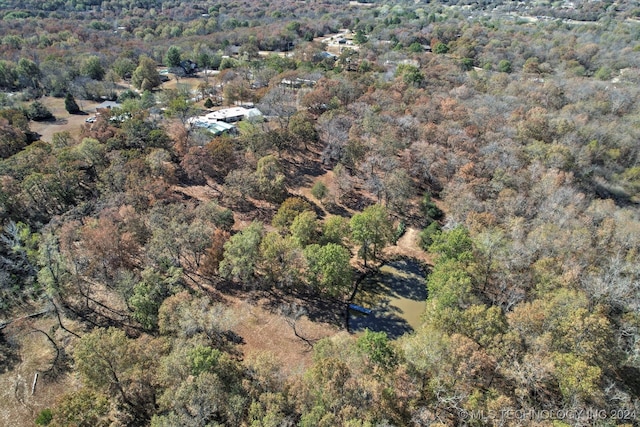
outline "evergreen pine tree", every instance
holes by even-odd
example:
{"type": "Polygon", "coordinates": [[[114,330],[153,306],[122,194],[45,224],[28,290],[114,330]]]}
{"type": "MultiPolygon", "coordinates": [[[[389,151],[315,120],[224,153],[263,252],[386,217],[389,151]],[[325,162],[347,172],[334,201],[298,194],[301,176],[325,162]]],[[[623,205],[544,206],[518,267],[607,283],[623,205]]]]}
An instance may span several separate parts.
{"type": "Polygon", "coordinates": [[[80,108],[76,102],[72,94],[71,93],[67,93],[65,97],[65,108],[69,114],[77,114],[81,112],[80,108]]]}

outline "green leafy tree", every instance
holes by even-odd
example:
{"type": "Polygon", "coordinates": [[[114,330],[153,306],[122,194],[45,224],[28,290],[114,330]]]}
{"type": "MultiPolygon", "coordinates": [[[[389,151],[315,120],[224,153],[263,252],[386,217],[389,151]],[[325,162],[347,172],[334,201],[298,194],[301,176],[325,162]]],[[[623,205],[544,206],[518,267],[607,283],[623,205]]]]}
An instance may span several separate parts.
{"type": "Polygon", "coordinates": [[[393,241],[394,233],[393,225],[389,217],[387,210],[381,205],[376,204],[368,207],[360,213],[354,215],[350,221],[351,235],[353,241],[361,245],[360,253],[366,268],[368,259],[376,260],[380,250],[393,241]]]}
{"type": "Polygon", "coordinates": [[[315,212],[311,211],[305,211],[298,215],[293,221],[290,227],[291,234],[296,241],[303,247],[315,242],[318,238],[318,234],[319,226],[315,212]]]}
{"type": "Polygon", "coordinates": [[[501,72],[507,73],[511,73],[512,69],[512,65],[510,61],[506,60],[500,60],[498,64],[498,70],[501,72]]]}
{"type": "Polygon", "coordinates": [[[473,259],[473,243],[467,229],[461,226],[457,226],[457,227],[435,235],[432,244],[429,248],[429,251],[438,254],[441,260],[452,259],[458,261],[468,261],[473,259]]]}
{"type": "Polygon", "coordinates": [[[429,222],[442,219],[444,212],[438,208],[436,204],[432,200],[430,192],[426,192],[423,197],[421,201],[420,207],[423,214],[429,222]]]}
{"type": "Polygon", "coordinates": [[[236,59],[228,57],[223,57],[220,62],[219,65],[219,69],[222,70],[229,69],[237,67],[239,63],[236,59]]]}
{"type": "Polygon", "coordinates": [[[113,328],[107,329],[96,329],[90,333],[83,336],[78,342],[74,352],[74,359],[84,384],[88,389],[107,395],[119,407],[122,414],[128,420],[127,425],[138,426],[147,425],[155,409],[154,371],[159,356],[163,352],[163,348],[158,341],[143,338],[136,340],[127,338],[124,331],[113,328]]]}
{"type": "Polygon", "coordinates": [[[4,89],[10,90],[14,89],[17,83],[18,79],[18,74],[15,63],[5,60],[0,60],[0,87],[4,89]]]}
{"type": "Polygon", "coordinates": [[[316,198],[322,202],[322,201],[328,194],[328,189],[326,185],[321,181],[317,181],[314,185],[311,190],[311,194],[316,198]]]}
{"type": "Polygon", "coordinates": [[[398,361],[395,349],[394,349],[385,332],[374,332],[368,329],[357,339],[357,346],[367,357],[372,364],[386,370],[392,369],[397,365],[398,361]]]}
{"type": "Polygon", "coordinates": [[[127,89],[126,89],[118,95],[117,101],[121,103],[124,103],[129,100],[136,100],[140,98],[140,96],[135,90],[127,89]]]}
{"type": "Polygon", "coordinates": [[[99,57],[95,56],[90,56],[84,59],[80,68],[81,74],[95,80],[102,80],[105,75],[105,70],[103,66],[99,57]]]}
{"type": "Polygon", "coordinates": [[[413,53],[419,53],[423,51],[423,49],[422,45],[418,42],[414,42],[409,46],[408,50],[413,53]]]}
{"type": "MultiPolygon", "coordinates": [[[[204,70],[212,68],[213,56],[208,52],[197,47],[194,50],[196,60],[199,67],[204,70]]],[[[205,79],[208,79],[208,74],[205,74],[205,79]]]]}
{"type": "Polygon", "coordinates": [[[474,60],[473,58],[465,57],[460,60],[460,65],[463,71],[469,71],[473,69],[474,64],[474,60]]]}
{"type": "Polygon", "coordinates": [[[156,104],[156,100],[154,95],[151,91],[147,90],[145,90],[140,97],[140,106],[145,109],[148,109],[155,106],[156,104]]]}
{"type": "Polygon", "coordinates": [[[602,66],[595,72],[594,76],[599,80],[604,80],[602,81],[610,80],[612,76],[613,72],[610,67],[606,66],[602,66]]]}
{"type": "Polygon", "coordinates": [[[115,60],[111,66],[111,68],[119,78],[123,79],[127,77],[131,77],[132,74],[136,68],[135,64],[132,60],[128,58],[124,58],[120,57],[115,60]]]}
{"type": "Polygon", "coordinates": [[[110,405],[107,396],[101,393],[86,389],[82,389],[65,395],[51,412],[51,417],[49,423],[41,425],[47,425],[51,427],[80,426],[108,427],[113,421],[109,415],[110,405]]]}
{"type": "Polygon", "coordinates": [[[140,57],[138,66],[133,73],[132,78],[132,83],[136,88],[144,90],[151,90],[160,85],[161,81],[160,76],[156,68],[155,62],[150,58],[144,55],[140,57]]]}
{"type": "Polygon", "coordinates": [[[189,351],[188,358],[190,365],[191,374],[196,376],[204,372],[209,371],[217,365],[222,354],[222,351],[203,345],[198,345],[189,351]]]}
{"type": "Polygon", "coordinates": [[[193,104],[190,103],[187,97],[182,95],[179,95],[174,97],[170,100],[167,108],[167,112],[170,116],[178,118],[185,127],[188,119],[196,114],[196,110],[193,104]]]}
{"type": "Polygon", "coordinates": [[[314,144],[318,142],[319,136],[315,126],[315,123],[312,117],[306,112],[298,112],[289,118],[288,129],[298,143],[303,145],[306,150],[309,144],[314,144]]]}
{"type": "Polygon", "coordinates": [[[296,217],[303,212],[312,210],[311,204],[299,197],[289,197],[282,203],[272,220],[272,226],[284,229],[288,228],[296,217]]]}
{"type": "Polygon", "coordinates": [[[441,232],[441,228],[439,224],[434,221],[421,231],[419,237],[419,244],[422,249],[426,251],[430,249],[428,248],[433,244],[435,236],[441,232]]]}
{"type": "Polygon", "coordinates": [[[290,287],[294,285],[299,281],[300,273],[304,266],[302,253],[298,241],[292,236],[283,236],[277,232],[272,232],[265,235],[260,244],[260,259],[261,271],[265,273],[266,278],[269,282],[282,287],[290,287]]]}
{"type": "Polygon", "coordinates": [[[231,237],[224,245],[224,258],[220,263],[219,270],[222,277],[247,282],[254,276],[260,253],[260,244],[262,240],[263,228],[262,224],[255,221],[245,229],[231,237]]]}
{"type": "Polygon", "coordinates": [[[311,282],[317,286],[324,292],[334,297],[341,297],[351,287],[353,270],[350,264],[351,255],[348,249],[338,244],[333,243],[329,243],[323,246],[316,244],[309,245],[304,252],[308,264],[309,278],[311,282]]]}
{"type": "Polygon", "coordinates": [[[322,238],[322,242],[329,243],[343,244],[345,239],[349,237],[350,233],[349,219],[336,215],[331,215],[323,222],[322,238]]]}
{"type": "Polygon", "coordinates": [[[129,298],[128,303],[133,310],[133,317],[145,328],[149,330],[156,330],[158,326],[158,311],[163,301],[168,297],[179,290],[179,286],[181,282],[182,270],[178,268],[171,267],[165,276],[151,269],[143,271],[141,281],[133,287],[133,295],[129,298]]]}
{"type": "MultiPolygon", "coordinates": [[[[427,280],[427,286],[429,298],[438,309],[452,309],[465,308],[470,304],[473,281],[471,276],[463,263],[454,259],[448,259],[437,262],[427,280]]],[[[439,327],[445,327],[441,323],[439,327]]]]}
{"type": "Polygon", "coordinates": [[[42,73],[40,69],[36,63],[30,60],[25,58],[21,58],[18,62],[16,69],[17,77],[22,87],[26,87],[34,89],[38,88],[40,80],[42,73]]]}
{"type": "Polygon", "coordinates": [[[43,425],[45,426],[51,424],[51,423],[53,419],[53,414],[51,410],[52,409],[46,408],[39,413],[34,422],[38,425],[43,425]]]}
{"type": "Polygon", "coordinates": [[[354,43],[359,44],[363,44],[367,42],[367,37],[364,32],[360,29],[359,28],[356,32],[356,33],[353,38],[354,43]]]}
{"type": "Polygon", "coordinates": [[[412,65],[401,64],[396,71],[396,75],[402,76],[404,82],[411,85],[415,86],[419,86],[425,81],[425,76],[423,72],[419,68],[412,65]]]}
{"type": "Polygon", "coordinates": [[[176,46],[171,46],[168,50],[165,58],[165,62],[168,67],[179,67],[181,62],[181,55],[180,48],[176,46]]]}
{"type": "Polygon", "coordinates": [[[80,108],[71,93],[67,93],[65,97],[65,108],[69,114],[77,114],[81,112],[80,108]]]}
{"type": "Polygon", "coordinates": [[[433,47],[433,52],[437,54],[445,54],[449,52],[449,48],[446,43],[441,42],[437,42],[433,47]]]}
{"type": "Polygon", "coordinates": [[[598,385],[601,380],[602,372],[599,367],[590,365],[573,354],[560,354],[554,354],[554,360],[556,367],[556,374],[558,379],[560,390],[567,403],[573,403],[577,401],[587,402],[598,398],[601,393],[600,387],[598,385]]]}
{"type": "Polygon", "coordinates": [[[283,200],[287,192],[285,184],[285,178],[280,163],[276,157],[271,154],[260,159],[257,164],[256,175],[259,192],[264,199],[273,202],[279,202],[283,200]]]}

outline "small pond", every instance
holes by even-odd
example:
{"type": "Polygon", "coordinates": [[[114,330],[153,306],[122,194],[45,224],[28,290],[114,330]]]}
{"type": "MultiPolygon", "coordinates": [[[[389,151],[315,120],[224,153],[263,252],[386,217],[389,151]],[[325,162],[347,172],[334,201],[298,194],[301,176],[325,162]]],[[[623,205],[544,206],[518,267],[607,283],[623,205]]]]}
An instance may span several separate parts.
{"type": "Polygon", "coordinates": [[[360,331],[366,328],[376,332],[385,331],[391,339],[396,338],[419,327],[421,323],[420,318],[425,309],[427,294],[425,282],[425,274],[418,261],[410,259],[401,259],[389,263],[380,268],[380,272],[363,280],[354,299],[353,303],[372,310],[371,314],[363,315],[351,310],[349,323],[351,331],[360,331]]]}

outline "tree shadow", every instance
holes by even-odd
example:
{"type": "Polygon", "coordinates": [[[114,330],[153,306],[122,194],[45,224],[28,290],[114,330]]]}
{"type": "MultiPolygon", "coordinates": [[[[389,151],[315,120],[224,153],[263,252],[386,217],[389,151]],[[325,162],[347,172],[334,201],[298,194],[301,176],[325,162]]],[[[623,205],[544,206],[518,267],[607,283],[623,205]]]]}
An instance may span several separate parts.
{"type": "Polygon", "coordinates": [[[300,289],[288,290],[285,292],[268,292],[268,301],[262,306],[273,313],[280,313],[283,304],[295,303],[304,308],[306,317],[313,322],[319,322],[326,323],[342,327],[344,323],[343,309],[344,303],[338,300],[322,296],[317,293],[310,290],[300,289]]]}
{"type": "Polygon", "coordinates": [[[380,271],[368,277],[362,282],[355,300],[358,304],[372,310],[371,314],[365,315],[352,311],[349,314],[349,323],[351,331],[360,331],[366,329],[378,332],[385,332],[392,340],[408,332],[412,332],[413,328],[408,321],[410,317],[415,318],[416,314],[415,310],[420,310],[421,303],[426,302],[427,296],[427,290],[424,279],[425,272],[422,266],[417,260],[401,258],[393,261],[381,267],[380,271]],[[403,310],[410,310],[413,312],[407,312],[403,310]]]}
{"type": "Polygon", "coordinates": [[[332,215],[342,216],[343,217],[348,218],[351,216],[349,212],[341,205],[335,203],[331,203],[327,202],[324,206],[327,212],[332,215]]]}
{"type": "Polygon", "coordinates": [[[298,163],[293,161],[285,160],[285,172],[287,179],[287,183],[292,187],[308,187],[313,183],[313,179],[324,174],[327,171],[317,162],[309,161],[305,159],[298,163]]]}
{"type": "Polygon", "coordinates": [[[2,330],[0,330],[0,374],[4,373],[11,370],[18,364],[22,361],[19,354],[19,348],[18,344],[7,338],[4,334],[2,330]]]}
{"type": "Polygon", "coordinates": [[[249,213],[257,211],[257,206],[249,199],[246,198],[244,199],[237,200],[233,202],[225,201],[228,206],[234,210],[241,213],[249,213]]]}
{"type": "Polygon", "coordinates": [[[305,307],[307,311],[307,316],[311,321],[327,323],[341,327],[344,327],[344,303],[336,300],[316,297],[305,300],[305,307]]]}
{"type": "Polygon", "coordinates": [[[376,280],[387,289],[389,295],[401,298],[405,298],[416,301],[425,301],[427,298],[427,288],[424,280],[425,274],[421,266],[417,261],[408,259],[400,259],[383,266],[376,280]]]}
{"type": "Polygon", "coordinates": [[[366,329],[376,332],[385,332],[390,339],[395,339],[414,330],[406,320],[386,310],[381,310],[377,307],[371,314],[366,315],[354,313],[350,313],[350,317],[349,322],[351,331],[363,331],[366,329]]]}
{"type": "Polygon", "coordinates": [[[304,314],[310,321],[330,324],[340,327],[344,327],[344,301],[325,297],[311,290],[299,288],[293,289],[275,289],[270,287],[265,283],[260,283],[258,278],[253,286],[243,286],[233,282],[224,280],[212,285],[219,300],[223,300],[225,296],[240,298],[245,302],[254,306],[258,306],[272,314],[282,315],[282,308],[294,304],[304,309],[304,314]]]}
{"type": "Polygon", "coordinates": [[[619,376],[622,380],[625,385],[631,390],[634,395],[640,395],[640,369],[635,367],[629,366],[624,366],[619,369],[619,376]]]}
{"type": "Polygon", "coordinates": [[[51,366],[46,370],[42,373],[42,377],[43,381],[51,383],[55,382],[63,376],[71,371],[72,367],[72,359],[67,353],[63,346],[59,348],[60,351],[56,358],[52,362],[51,366]]]}
{"type": "Polygon", "coordinates": [[[340,199],[341,203],[346,207],[354,211],[360,212],[369,206],[375,204],[374,200],[366,196],[355,191],[351,191],[343,195],[340,199]]]}
{"type": "Polygon", "coordinates": [[[257,305],[274,314],[282,314],[282,306],[295,304],[304,309],[305,316],[312,322],[321,322],[344,328],[346,319],[349,318],[349,330],[358,331],[368,328],[373,331],[383,331],[392,339],[414,330],[406,318],[409,313],[405,313],[402,308],[394,305],[394,300],[399,298],[419,302],[425,302],[427,297],[426,287],[424,282],[425,270],[418,260],[401,258],[390,262],[388,266],[384,266],[382,271],[366,274],[357,295],[357,303],[373,310],[370,315],[365,316],[351,310],[345,312],[347,306],[343,300],[322,295],[310,288],[300,287],[277,289],[266,283],[260,283],[258,278],[252,287],[244,287],[225,280],[212,286],[222,295],[241,297],[250,304],[257,305]]]}

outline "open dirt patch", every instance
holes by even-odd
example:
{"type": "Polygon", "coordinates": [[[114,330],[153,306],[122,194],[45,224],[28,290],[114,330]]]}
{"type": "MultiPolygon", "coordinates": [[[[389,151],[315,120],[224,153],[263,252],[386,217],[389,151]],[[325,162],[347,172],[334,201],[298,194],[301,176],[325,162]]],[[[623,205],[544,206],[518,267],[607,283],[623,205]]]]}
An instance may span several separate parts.
{"type": "Polygon", "coordinates": [[[432,264],[431,259],[428,254],[421,249],[418,244],[420,231],[416,228],[412,227],[407,227],[405,232],[393,247],[391,246],[385,249],[385,254],[390,257],[397,256],[404,256],[416,259],[428,264],[432,264]]]}
{"type": "MultiPolygon", "coordinates": [[[[273,313],[261,306],[265,301],[252,304],[243,299],[228,296],[229,305],[233,307],[236,315],[242,321],[234,328],[234,332],[241,336],[244,341],[240,348],[245,357],[262,352],[268,352],[274,355],[281,363],[281,367],[286,374],[293,374],[301,372],[311,364],[312,358],[312,347],[300,338],[296,337],[292,328],[283,316],[273,313]]],[[[340,330],[335,326],[327,323],[310,321],[306,316],[302,316],[296,323],[296,332],[311,342],[336,334],[340,330]]]]}

